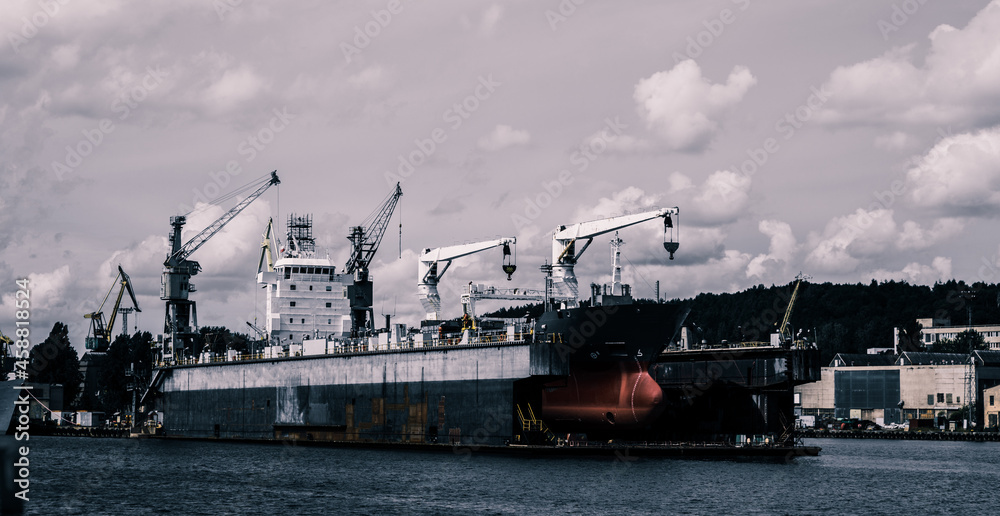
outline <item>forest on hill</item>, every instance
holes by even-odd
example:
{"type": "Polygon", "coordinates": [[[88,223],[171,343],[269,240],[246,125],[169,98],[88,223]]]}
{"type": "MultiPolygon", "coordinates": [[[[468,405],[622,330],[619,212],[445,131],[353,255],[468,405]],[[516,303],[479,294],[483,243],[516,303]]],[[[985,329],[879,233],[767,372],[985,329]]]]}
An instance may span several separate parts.
{"type": "MultiPolygon", "coordinates": [[[[811,342],[815,341],[821,352],[821,361],[828,362],[837,353],[865,353],[868,348],[892,348],[894,328],[899,328],[911,335],[916,335],[916,318],[950,319],[953,325],[967,325],[971,309],[972,325],[1000,324],[1000,284],[975,283],[971,284],[954,280],[929,286],[913,285],[900,281],[873,282],[866,284],[801,283],[790,321],[794,334],[811,342]]],[[[795,281],[785,285],[767,287],[759,285],[737,293],[703,293],[691,299],[671,300],[689,304],[692,310],[686,322],[697,341],[712,345],[745,341],[767,341],[781,322],[795,286],[795,281]]],[[[498,317],[519,317],[529,313],[534,316],[541,313],[541,304],[499,310],[488,315],[498,317]]],[[[920,343],[912,342],[909,349],[914,349],[920,343]]],[[[636,302],[654,302],[649,299],[636,302]]]]}

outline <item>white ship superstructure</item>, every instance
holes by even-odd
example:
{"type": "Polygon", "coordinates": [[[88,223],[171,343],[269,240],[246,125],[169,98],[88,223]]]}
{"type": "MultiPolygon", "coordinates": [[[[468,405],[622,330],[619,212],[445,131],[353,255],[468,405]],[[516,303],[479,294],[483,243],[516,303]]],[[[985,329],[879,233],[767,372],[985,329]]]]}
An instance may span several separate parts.
{"type": "Polygon", "coordinates": [[[348,294],[348,287],[353,281],[352,275],[339,273],[330,258],[315,258],[311,215],[297,216],[289,215],[287,239],[280,258],[273,264],[273,270],[258,272],[258,285],[266,290],[266,331],[272,346],[282,346],[287,350],[290,345],[299,345],[308,340],[348,337],[351,332],[351,310],[348,294]]]}

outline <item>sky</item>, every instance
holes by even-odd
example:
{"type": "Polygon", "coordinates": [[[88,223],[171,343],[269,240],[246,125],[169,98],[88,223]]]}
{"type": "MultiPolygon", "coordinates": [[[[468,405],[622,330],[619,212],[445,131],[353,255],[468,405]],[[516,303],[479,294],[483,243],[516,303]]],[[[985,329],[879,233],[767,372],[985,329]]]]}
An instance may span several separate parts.
{"type": "MultiPolygon", "coordinates": [[[[88,329],[83,314],[97,310],[122,266],[132,279],[142,312],[128,324],[155,333],[162,331],[164,304],[158,293],[171,216],[189,213],[185,240],[212,223],[236,202],[211,203],[276,169],[281,180],[193,255],[204,271],[193,279],[200,323],[244,330],[246,321],[263,320],[263,296],[254,283],[262,232],[271,216],[283,235],[287,215],[313,213],[318,253],[343,266],[348,254],[347,231],[376,209],[398,180],[404,193],[373,265],[375,311],[415,325],[423,314],[416,296],[417,257],[421,249],[515,236],[517,273],[507,282],[498,248],[456,261],[440,285],[445,316],[461,314],[458,292],[469,281],[542,289],[541,265],[551,257],[551,235],[556,226],[677,205],[680,211],[676,260],[667,260],[662,224],[650,222],[622,229],[624,277],[637,297],[653,297],[656,281],[666,299],[790,282],[800,271],[818,282],[854,283],[894,279],[925,285],[948,280],[1000,282],[1000,1],[703,0],[602,2],[591,0],[272,2],[260,0],[184,0],[132,3],[113,0],[10,0],[0,18],[0,328],[13,335],[17,279],[29,279],[31,338],[40,343],[56,320],[66,323],[78,350],[88,329]]],[[[598,237],[576,267],[581,286],[611,281],[610,234],[598,237]]]]}

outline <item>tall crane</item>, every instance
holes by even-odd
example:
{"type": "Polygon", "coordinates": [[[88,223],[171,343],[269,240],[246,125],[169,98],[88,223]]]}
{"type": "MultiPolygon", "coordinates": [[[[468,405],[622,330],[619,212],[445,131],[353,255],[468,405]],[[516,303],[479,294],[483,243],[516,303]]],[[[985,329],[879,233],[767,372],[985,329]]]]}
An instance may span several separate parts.
{"type": "Polygon", "coordinates": [[[810,278],[804,275],[800,272],[796,277],[796,283],[791,296],[782,321],[778,330],[779,337],[782,345],[789,346],[793,343],[793,337],[790,325],[790,320],[801,282],[810,278]]]}
{"type": "MultiPolygon", "coordinates": [[[[97,352],[106,352],[111,345],[111,336],[116,316],[120,311],[120,307],[123,295],[127,291],[131,299],[135,312],[141,312],[133,290],[130,278],[119,264],[116,278],[97,311],[83,315],[86,318],[91,320],[91,326],[89,334],[85,341],[85,348],[97,352]],[[112,309],[110,318],[105,325],[103,308],[116,286],[120,287],[112,309]]],[[[123,328],[123,333],[127,332],[126,324],[123,328]]]]}
{"type": "Polygon", "coordinates": [[[273,219],[270,217],[268,223],[262,236],[261,249],[261,254],[259,259],[258,272],[274,272],[275,253],[273,247],[272,241],[274,240],[273,229],[273,219]],[[266,262],[266,270],[264,267],[266,262]]]}
{"type": "Polygon", "coordinates": [[[552,263],[542,268],[550,276],[547,280],[547,285],[551,285],[549,296],[557,302],[562,302],[575,307],[578,297],[578,283],[575,273],[575,264],[593,241],[594,237],[660,217],[664,220],[664,246],[671,258],[680,245],[674,240],[672,232],[669,241],[667,241],[667,230],[674,227],[671,216],[677,217],[679,211],[678,207],[673,207],[573,224],[557,226],[553,235],[552,246],[552,263]],[[583,246],[577,251],[576,243],[583,240],[583,246]]]}
{"type": "Polygon", "coordinates": [[[348,238],[352,246],[351,255],[345,267],[346,273],[354,275],[353,285],[348,286],[348,295],[351,304],[352,324],[352,336],[358,336],[372,329],[373,286],[369,276],[369,267],[377,251],[402,192],[398,182],[393,191],[386,197],[378,208],[369,215],[361,225],[352,227],[348,238]]]}
{"type": "Polygon", "coordinates": [[[171,249],[165,261],[161,281],[161,299],[166,301],[165,311],[163,359],[172,359],[186,348],[192,348],[197,334],[197,314],[195,302],[189,299],[189,294],[196,291],[194,284],[190,283],[190,278],[202,270],[199,262],[187,258],[216,234],[230,221],[271,186],[281,183],[275,171],[271,171],[270,176],[246,186],[242,189],[257,188],[249,195],[186,243],[182,244],[182,229],[186,222],[186,215],[174,216],[169,219],[172,229],[169,239],[171,249]]]}
{"type": "Polygon", "coordinates": [[[459,258],[497,247],[503,246],[504,270],[510,278],[517,266],[510,262],[511,246],[516,244],[516,237],[505,237],[496,239],[473,243],[430,249],[424,249],[418,261],[418,296],[425,311],[428,320],[439,320],[441,302],[437,287],[439,281],[450,266],[453,260],[459,258]]]}

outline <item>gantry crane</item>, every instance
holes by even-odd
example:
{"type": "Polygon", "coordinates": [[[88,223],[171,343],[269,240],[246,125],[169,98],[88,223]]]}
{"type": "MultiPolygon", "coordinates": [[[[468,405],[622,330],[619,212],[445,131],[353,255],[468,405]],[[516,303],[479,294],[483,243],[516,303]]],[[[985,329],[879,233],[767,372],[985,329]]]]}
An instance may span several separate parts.
{"type": "Polygon", "coordinates": [[[510,279],[517,266],[510,261],[512,256],[511,246],[517,243],[515,237],[504,237],[498,239],[431,249],[424,249],[418,261],[418,296],[426,314],[427,320],[438,320],[440,315],[441,303],[437,287],[439,281],[455,259],[477,253],[497,247],[503,246],[503,269],[510,279]]]}
{"type": "Polygon", "coordinates": [[[541,302],[545,300],[545,295],[544,291],[531,289],[517,288],[499,288],[492,286],[470,282],[466,287],[462,295],[462,302],[464,314],[468,315],[474,322],[476,317],[476,301],[485,299],[494,300],[521,301],[528,302],[541,302]]]}
{"type": "MultiPolygon", "coordinates": [[[[97,311],[83,315],[86,319],[90,319],[91,323],[89,334],[85,340],[85,348],[97,352],[106,352],[111,345],[111,336],[116,316],[120,311],[120,307],[123,295],[127,291],[131,299],[135,312],[141,312],[133,290],[131,280],[119,264],[116,278],[97,311]],[[109,320],[105,323],[102,309],[117,285],[119,289],[109,320]]],[[[127,332],[127,322],[123,327],[123,334],[127,332]]]]}
{"type": "Polygon", "coordinates": [[[672,259],[680,244],[674,238],[673,230],[674,226],[672,216],[676,217],[680,211],[677,207],[654,210],[636,214],[613,217],[557,227],[553,235],[552,246],[552,263],[542,267],[548,276],[547,283],[548,297],[558,303],[564,303],[569,307],[576,306],[578,295],[578,283],[575,273],[575,264],[593,241],[594,237],[646,221],[658,218],[664,219],[664,246],[672,259]],[[577,252],[576,245],[578,241],[585,241],[577,252]]]}
{"type": "Polygon", "coordinates": [[[186,215],[174,216],[169,219],[172,229],[169,239],[171,249],[165,261],[161,281],[161,299],[166,301],[165,312],[163,358],[169,361],[186,349],[192,350],[197,333],[197,314],[195,302],[189,299],[189,293],[197,291],[189,279],[201,271],[200,263],[187,258],[216,234],[230,221],[271,186],[281,183],[275,171],[261,180],[245,186],[240,191],[256,187],[249,195],[186,243],[182,244],[182,230],[186,220],[186,215]]]}
{"type": "Polygon", "coordinates": [[[352,324],[352,336],[359,336],[372,330],[373,287],[369,275],[369,267],[384,235],[393,212],[402,194],[401,185],[397,183],[394,189],[376,210],[371,213],[361,225],[352,227],[348,238],[352,246],[351,255],[345,267],[346,273],[354,275],[353,284],[348,287],[348,295],[351,304],[352,324]]]}

